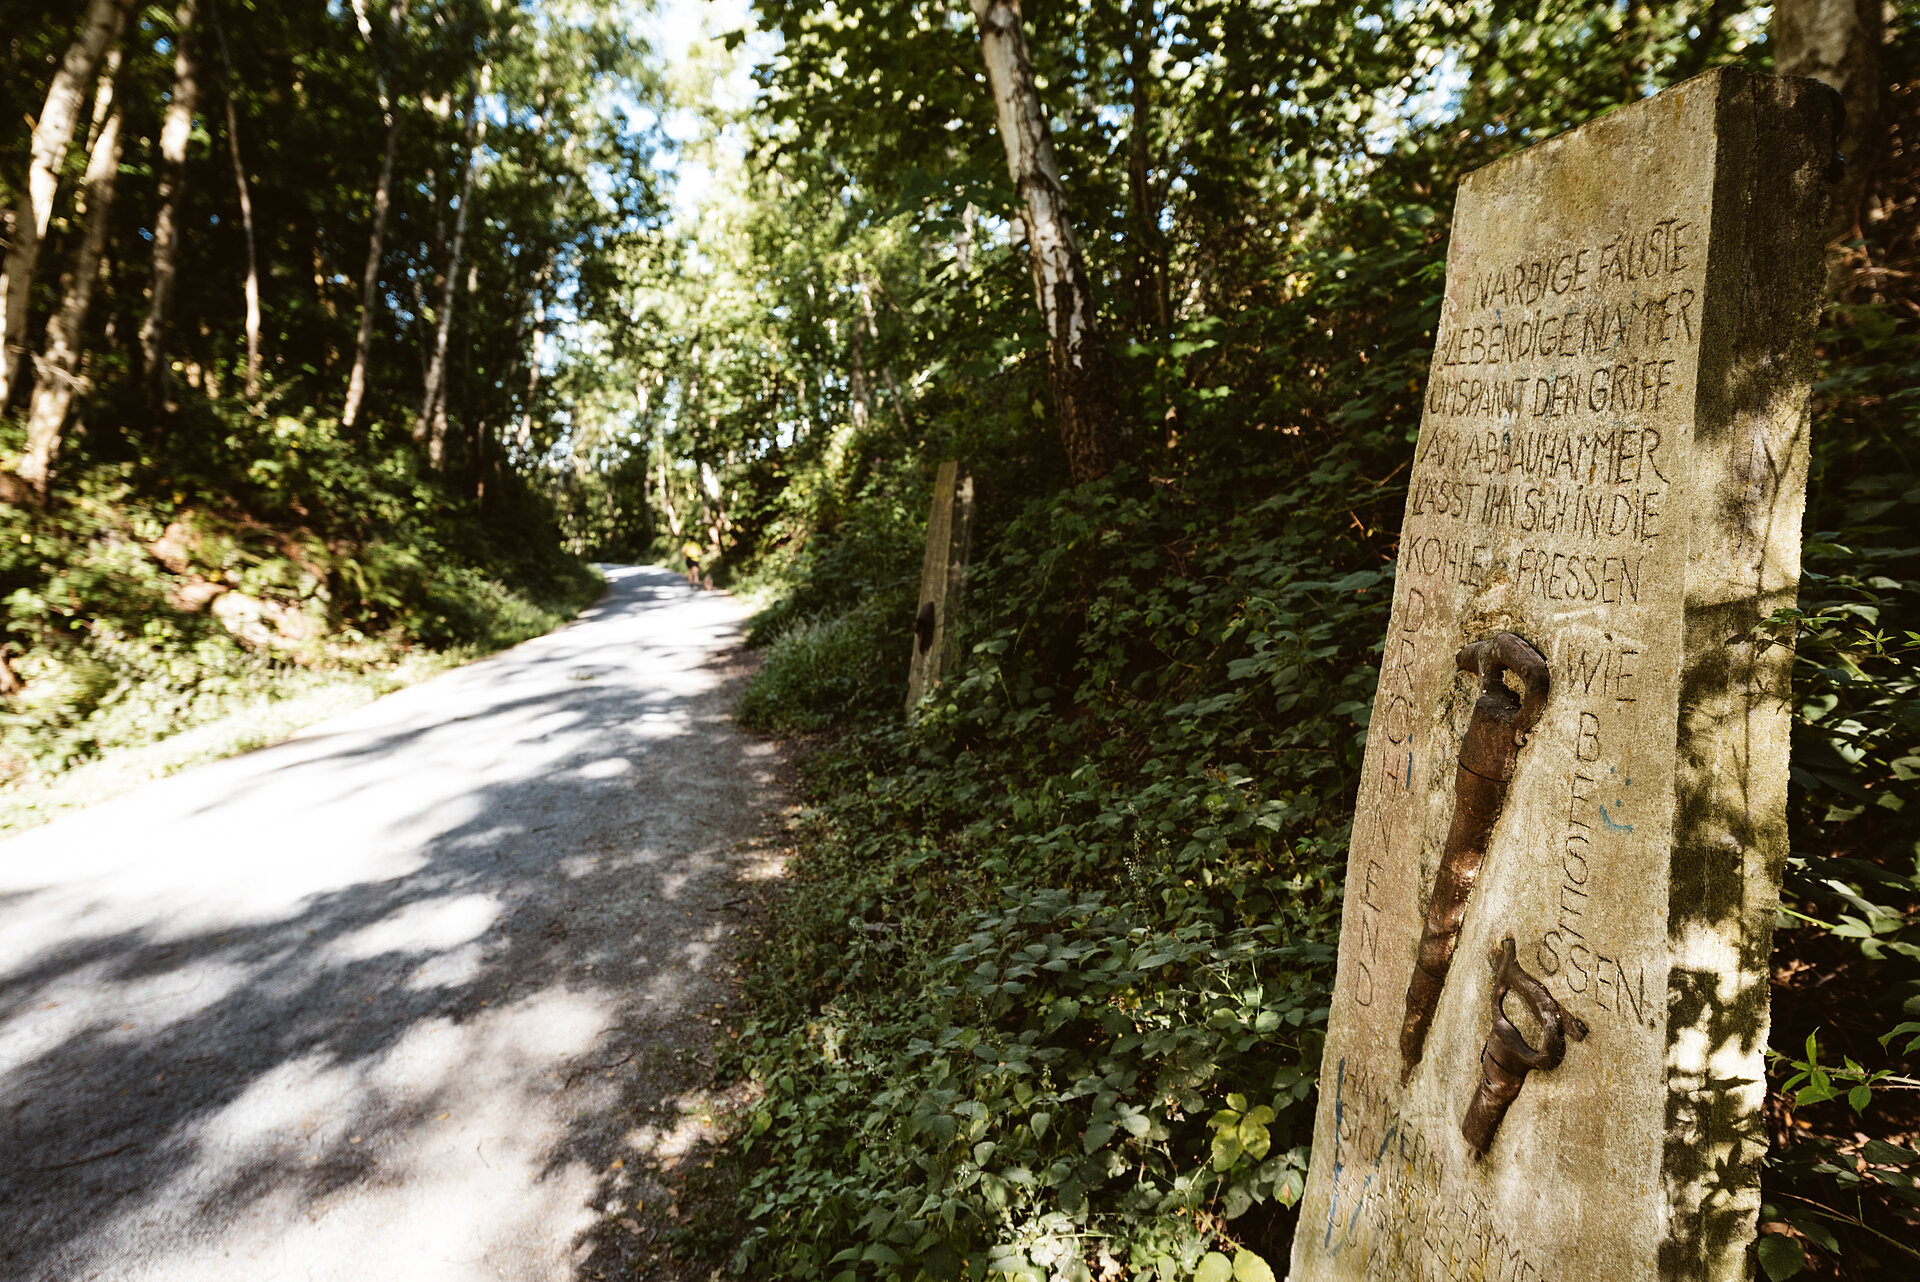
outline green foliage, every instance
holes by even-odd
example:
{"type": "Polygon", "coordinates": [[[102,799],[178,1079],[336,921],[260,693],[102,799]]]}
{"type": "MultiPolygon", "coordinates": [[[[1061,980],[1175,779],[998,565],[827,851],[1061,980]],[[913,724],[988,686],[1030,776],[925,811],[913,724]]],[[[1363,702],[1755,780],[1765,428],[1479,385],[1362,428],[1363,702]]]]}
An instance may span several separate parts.
{"type": "Polygon", "coordinates": [[[1215,1267],[1248,1278],[1283,1256],[1291,1210],[1303,1187],[1350,797],[1389,583],[1375,546],[1352,529],[1353,450],[1337,446],[1295,483],[1215,520],[1255,474],[1235,469],[1161,488],[1141,475],[1030,502],[994,538],[969,587],[969,658],[915,730],[899,729],[892,706],[818,763],[804,857],[753,990],[763,1013],[742,1035],[744,1065],[767,1090],[751,1128],[749,1267],[799,1277],[881,1274],[1072,1276],[1098,1258],[1167,1279],[1215,1267]]]}
{"type": "Polygon", "coordinates": [[[222,427],[237,475],[194,477],[176,473],[159,494],[128,464],[100,465],[70,476],[62,500],[46,508],[0,506],[0,616],[24,690],[0,712],[0,759],[7,782],[32,783],[114,750],[136,747],[210,721],[259,697],[303,692],[306,674],[380,672],[419,652],[480,654],[551,629],[598,592],[597,576],[558,550],[551,525],[531,495],[483,528],[416,471],[406,450],[370,460],[327,419],[282,416],[264,423],[236,408],[222,427]]]}
{"type": "MultiPolygon", "coordinates": [[[[92,219],[78,182],[111,101],[124,145],[71,385],[75,396],[46,495],[27,495],[4,474],[14,505],[0,505],[0,650],[25,686],[0,705],[0,779],[24,784],[343,674],[356,678],[497,648],[552,627],[598,589],[592,572],[561,550],[552,499],[590,450],[581,429],[593,399],[551,331],[576,318],[592,251],[658,217],[653,130],[637,109],[651,81],[621,14],[537,4],[320,5],[228,0],[219,7],[137,6],[97,85],[81,86],[87,104],[63,168],[28,301],[25,384],[68,376],[39,362],[92,219]],[[168,180],[179,237],[170,312],[152,312],[163,172],[161,129],[181,50],[194,59],[200,101],[179,171],[168,180]],[[261,360],[257,392],[246,387],[249,266],[257,268],[261,360]],[[369,343],[358,423],[339,423],[364,317],[369,343]],[[392,159],[391,205],[367,281],[373,207],[383,156],[392,159]],[[163,340],[167,394],[156,395],[143,373],[148,330],[163,340]],[[423,406],[425,373],[444,342],[446,382],[437,406],[423,406]],[[554,385],[582,387],[577,414],[551,396],[554,385]],[[241,167],[253,214],[240,217],[241,167]]],[[[28,132],[73,36],[79,7],[5,5],[12,41],[1,53],[0,194],[13,206],[26,174],[28,132]]],[[[29,387],[0,409],[0,474],[20,468],[29,387]]]]}
{"type": "MultiPolygon", "coordinates": [[[[747,696],[846,730],[813,758],[793,884],[758,959],[738,1065],[766,1091],[743,1144],[744,1267],[761,1276],[833,1279],[1136,1276],[1256,1279],[1287,1256],[1309,1133],[1353,789],[1373,690],[1407,458],[1429,356],[1453,184],[1459,173],[1721,60],[1765,55],[1760,12],[1712,4],[1666,10],[1193,3],[1029,6],[1030,33],[1072,209],[1123,372],[1127,464],[1106,482],[1065,491],[1048,412],[1030,291],[964,14],[919,3],[766,6],[784,41],[762,71],[758,207],[738,210],[733,253],[759,265],[754,308],[735,356],[707,330],[699,377],[776,394],[708,416],[703,459],[741,489],[730,557],[786,586],[755,637],[804,636],[747,696]],[[890,696],[816,671],[864,592],[911,581],[919,556],[895,508],[862,507],[856,496],[921,495],[933,461],[960,456],[974,469],[981,501],[959,667],[910,729],[890,696]],[[853,414],[850,334],[870,300],[878,319],[859,354],[870,392],[882,361],[914,392],[897,420],[877,392],[853,414]]],[[[1909,1240],[1915,1032],[1915,714],[1913,309],[1870,300],[1835,309],[1824,337],[1803,599],[1764,639],[1797,638],[1793,850],[1774,970],[1795,978],[1777,993],[1768,1224],[1755,1258],[1772,1278],[1812,1266],[1899,1277],[1909,1240]]],[[[847,672],[870,672],[905,648],[904,621],[877,627],[847,672]]]]}
{"type": "Polygon", "coordinates": [[[890,661],[888,641],[907,635],[912,605],[897,595],[886,606],[861,606],[839,616],[807,619],[788,624],[766,651],[763,666],[741,700],[738,711],[742,723],[752,728],[790,735],[818,731],[853,712],[870,711],[896,701],[906,673],[905,648],[896,644],[890,661]]]}
{"type": "Polygon", "coordinates": [[[1762,1238],[1760,1263],[1776,1278],[1802,1248],[1858,1271],[1911,1269],[1920,1260],[1909,1244],[1920,1226],[1919,1163],[1908,1149],[1879,1138],[1913,1134],[1920,1004],[1920,853],[1909,808],[1920,804],[1920,568],[1920,531],[1911,515],[1920,501],[1920,462],[1911,453],[1920,412],[1911,391],[1920,372],[1920,338],[1912,318],[1870,301],[1831,307],[1822,337],[1825,376],[1816,390],[1814,456],[1800,605],[1770,623],[1775,635],[1797,634],[1790,818],[1793,839],[1776,942],[1776,968],[1795,977],[1775,995],[1771,1088],[1786,1114],[1803,1124],[1779,1129],[1767,1176],[1768,1192],[1793,1210],[1794,1240],[1762,1238]]]}

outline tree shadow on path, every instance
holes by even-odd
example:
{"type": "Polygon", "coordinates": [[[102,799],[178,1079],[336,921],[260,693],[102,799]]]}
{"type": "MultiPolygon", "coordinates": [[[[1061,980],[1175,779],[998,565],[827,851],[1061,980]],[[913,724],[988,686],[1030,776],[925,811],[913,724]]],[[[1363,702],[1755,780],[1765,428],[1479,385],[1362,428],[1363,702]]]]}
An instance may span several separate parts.
{"type": "MultiPolygon", "coordinates": [[[[651,1189],[608,1172],[684,1155],[687,1128],[671,1118],[696,1083],[743,902],[772,875],[781,797],[775,750],[734,730],[727,714],[746,669],[735,650],[743,609],[663,571],[619,567],[601,604],[564,630],[399,694],[282,745],[176,777],[0,846],[0,1121],[7,1139],[0,1191],[10,1232],[0,1244],[0,1275],[10,1278],[565,1278],[620,1218],[604,1205],[609,1188],[651,1189]]],[[[629,1250],[595,1257],[645,1261],[637,1233],[629,1250]]]]}

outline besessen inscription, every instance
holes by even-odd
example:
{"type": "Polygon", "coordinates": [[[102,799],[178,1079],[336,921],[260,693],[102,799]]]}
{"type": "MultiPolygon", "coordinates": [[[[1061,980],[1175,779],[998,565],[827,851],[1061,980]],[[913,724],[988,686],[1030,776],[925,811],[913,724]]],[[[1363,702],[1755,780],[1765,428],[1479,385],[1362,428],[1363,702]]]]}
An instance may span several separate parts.
{"type": "Polygon", "coordinates": [[[1636,701],[1640,647],[1610,640],[1604,645],[1560,646],[1561,688],[1587,705],[1577,710],[1573,734],[1573,767],[1566,779],[1564,812],[1560,829],[1551,927],[1535,943],[1534,960],[1544,978],[1564,995],[1569,1006],[1590,1006],[1615,1020],[1646,1029],[1658,1028],[1658,1018],[1644,960],[1623,957],[1621,949],[1603,944],[1593,923],[1594,883],[1606,848],[1633,834],[1638,820],[1629,801],[1633,778],[1605,760],[1608,720],[1636,701]]]}

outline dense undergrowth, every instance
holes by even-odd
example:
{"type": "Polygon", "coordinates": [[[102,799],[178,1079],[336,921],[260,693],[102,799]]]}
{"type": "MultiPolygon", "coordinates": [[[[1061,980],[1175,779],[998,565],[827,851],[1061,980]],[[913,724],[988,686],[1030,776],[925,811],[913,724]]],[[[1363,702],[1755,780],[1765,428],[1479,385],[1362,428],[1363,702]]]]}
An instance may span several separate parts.
{"type": "Polygon", "coordinates": [[[412,450],[344,439],[332,421],[309,414],[255,417],[240,406],[208,401],[194,407],[208,420],[189,425],[200,448],[176,451],[165,470],[81,454],[49,504],[0,505],[0,600],[10,669],[22,684],[0,713],[0,784],[10,793],[32,792],[87,763],[352,677],[376,692],[438,667],[548,631],[599,591],[594,572],[563,553],[542,501],[522,489],[481,507],[419,473],[412,450]]]}
{"type": "MultiPolygon", "coordinates": [[[[969,588],[968,660],[913,729],[898,721],[917,550],[907,529],[859,572],[880,590],[839,613],[786,622],[743,708],[759,724],[793,731],[837,720],[841,732],[813,756],[796,878],[758,965],[741,1064],[767,1091],[751,1124],[746,1259],[771,1276],[1099,1276],[1109,1263],[1171,1279],[1211,1266],[1265,1277],[1248,1252],[1282,1272],[1306,1160],[1353,791],[1392,578],[1379,531],[1405,496],[1371,464],[1385,445],[1166,476],[1142,472],[1021,505],[987,540],[969,588]]],[[[1920,801],[1920,700],[1911,663],[1920,635],[1916,474],[1906,461],[1914,331],[1858,311],[1835,315],[1827,350],[1851,365],[1826,381],[1800,625],[1792,862],[1776,957],[1775,1162],[1768,1172],[1771,1263],[1783,1276],[1806,1246],[1850,1276],[1903,1276],[1916,1234],[1913,1092],[1909,1091],[1920,998],[1916,849],[1905,807],[1920,801]],[[1877,448],[1855,448],[1847,419],[1870,405],[1884,417],[1877,448]],[[1805,1078],[1810,1034],[1831,1090],[1805,1078]]],[[[802,586],[824,602],[836,593],[816,578],[802,586]]]]}
{"type": "MultiPolygon", "coordinates": [[[[1034,481],[1037,424],[955,433],[982,493],[960,666],[912,727],[899,718],[929,459],[871,468],[862,500],[788,568],[788,590],[755,630],[768,656],[742,707],[750,722],[781,732],[833,730],[813,743],[793,884],[758,955],[737,1065],[765,1090],[746,1134],[741,1265],[757,1277],[1263,1278],[1283,1273],[1306,1164],[1357,765],[1366,734],[1416,411],[1402,391],[1423,368],[1444,237],[1410,219],[1366,261],[1329,255],[1301,266],[1320,287],[1262,321],[1266,346],[1318,347],[1317,317],[1344,314],[1364,358],[1333,366],[1322,388],[1270,393],[1256,409],[1186,399],[1176,440],[1136,430],[1133,462],[1107,481],[1059,492],[1034,481]],[[1260,430],[1284,395],[1300,436],[1260,430]]],[[[1757,1263],[1770,1276],[1908,1277],[1920,1258],[1915,1052],[1920,1049],[1920,856],[1910,808],[1920,801],[1920,459],[1920,314],[1885,295],[1830,308],[1823,331],[1801,609],[1777,625],[1798,632],[1791,860],[1776,940],[1767,1201],[1757,1263]]],[[[1216,327],[1131,354],[1142,382],[1191,385],[1180,358],[1206,345],[1251,363],[1249,335],[1216,327]]]]}

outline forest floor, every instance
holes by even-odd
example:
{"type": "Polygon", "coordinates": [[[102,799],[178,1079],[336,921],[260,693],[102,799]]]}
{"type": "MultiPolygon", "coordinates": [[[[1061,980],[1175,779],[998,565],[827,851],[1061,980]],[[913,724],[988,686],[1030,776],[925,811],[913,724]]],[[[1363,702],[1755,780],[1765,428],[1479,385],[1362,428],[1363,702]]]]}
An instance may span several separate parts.
{"type": "Polygon", "coordinates": [[[316,726],[282,744],[179,774],[0,844],[0,1125],[6,1137],[0,1277],[11,1279],[441,1279],[708,1278],[722,1243],[701,1241],[702,1204],[725,1198],[712,1157],[741,1101],[713,1089],[711,1067],[736,993],[734,957],[784,866],[788,788],[779,748],[735,729],[729,712],[750,666],[740,647],[746,607],[660,569],[613,567],[606,596],[568,627],[316,726]]]}

